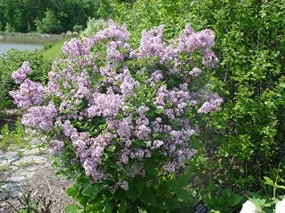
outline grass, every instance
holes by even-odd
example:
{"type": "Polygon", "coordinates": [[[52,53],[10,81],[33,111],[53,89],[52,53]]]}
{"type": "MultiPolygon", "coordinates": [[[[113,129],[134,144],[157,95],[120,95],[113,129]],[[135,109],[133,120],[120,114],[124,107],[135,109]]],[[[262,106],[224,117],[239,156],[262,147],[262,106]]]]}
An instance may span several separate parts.
{"type": "Polygon", "coordinates": [[[22,124],[21,123],[20,117],[19,117],[16,122],[15,125],[15,129],[13,130],[10,129],[8,125],[9,124],[5,124],[1,130],[0,128],[0,136],[1,134],[0,141],[0,149],[5,151],[10,150],[14,150],[20,148],[30,148],[31,146],[32,145],[28,141],[24,139],[26,135],[25,134],[25,130],[22,124]]]}
{"type": "Polygon", "coordinates": [[[20,149],[17,153],[20,158],[22,158],[24,155],[23,151],[20,151],[20,149]]]}
{"type": "Polygon", "coordinates": [[[22,162],[17,166],[22,169],[23,168],[33,165],[37,164],[36,163],[34,160],[30,160],[32,161],[22,162]]]}
{"type": "Polygon", "coordinates": [[[62,51],[61,49],[65,41],[68,41],[72,38],[65,38],[63,39],[56,41],[58,42],[52,43],[52,44],[50,48],[46,49],[43,50],[43,55],[49,58],[55,59],[57,57],[62,57],[63,55],[62,51]]]}
{"type": "Polygon", "coordinates": [[[6,165],[0,165],[0,172],[4,172],[9,170],[8,166],[6,165]]]}

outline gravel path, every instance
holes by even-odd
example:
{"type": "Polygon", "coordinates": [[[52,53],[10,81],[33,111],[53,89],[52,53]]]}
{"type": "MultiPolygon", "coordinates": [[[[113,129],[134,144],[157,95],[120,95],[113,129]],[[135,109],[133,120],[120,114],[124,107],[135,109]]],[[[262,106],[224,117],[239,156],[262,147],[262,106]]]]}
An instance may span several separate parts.
{"type": "Polygon", "coordinates": [[[31,189],[32,200],[36,201],[40,196],[52,201],[51,213],[64,212],[64,206],[71,203],[76,203],[66,195],[65,189],[73,183],[63,178],[60,178],[55,175],[54,169],[45,166],[48,161],[48,156],[45,150],[41,150],[35,146],[31,149],[20,149],[16,151],[12,151],[4,152],[0,150],[0,213],[10,213],[14,212],[13,208],[8,202],[18,209],[20,208],[20,204],[16,197],[19,196],[21,197],[23,192],[26,196],[31,189]]]}

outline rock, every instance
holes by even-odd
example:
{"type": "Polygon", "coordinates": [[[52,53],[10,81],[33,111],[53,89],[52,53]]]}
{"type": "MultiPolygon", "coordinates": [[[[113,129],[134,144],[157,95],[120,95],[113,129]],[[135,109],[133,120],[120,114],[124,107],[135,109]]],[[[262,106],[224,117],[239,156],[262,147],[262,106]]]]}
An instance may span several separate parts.
{"type": "Polygon", "coordinates": [[[43,164],[47,162],[47,158],[42,156],[32,155],[27,155],[29,156],[25,156],[12,164],[16,166],[23,165],[29,163],[39,164],[43,164]]]}
{"type": "Polygon", "coordinates": [[[0,201],[4,201],[10,198],[14,198],[19,195],[21,190],[20,186],[14,183],[7,183],[3,185],[0,185],[0,201]]]}
{"type": "Polygon", "coordinates": [[[25,168],[26,171],[30,172],[34,172],[39,170],[41,168],[38,166],[33,166],[25,168]]]}
{"type": "Polygon", "coordinates": [[[72,35],[72,32],[71,31],[67,31],[66,34],[68,36],[72,35]]]}
{"type": "Polygon", "coordinates": [[[20,169],[12,174],[10,178],[8,178],[8,181],[15,182],[19,182],[25,180],[29,178],[32,178],[35,173],[35,171],[39,169],[39,167],[35,168],[36,167],[31,167],[29,172],[26,167],[25,169],[20,169]],[[32,168],[34,169],[31,169],[32,168]],[[34,171],[31,171],[32,170],[34,171]]]}
{"type": "Polygon", "coordinates": [[[9,166],[9,170],[12,171],[16,171],[18,168],[19,167],[13,166],[9,166]]]}
{"type": "Polygon", "coordinates": [[[34,155],[42,153],[41,152],[39,148],[34,148],[30,149],[21,149],[18,151],[22,151],[24,156],[30,155],[34,155]]]}
{"type": "Polygon", "coordinates": [[[17,152],[10,151],[8,152],[7,152],[3,154],[0,155],[0,164],[1,166],[5,165],[9,165],[13,162],[18,160],[19,158],[19,157],[17,152]]]}

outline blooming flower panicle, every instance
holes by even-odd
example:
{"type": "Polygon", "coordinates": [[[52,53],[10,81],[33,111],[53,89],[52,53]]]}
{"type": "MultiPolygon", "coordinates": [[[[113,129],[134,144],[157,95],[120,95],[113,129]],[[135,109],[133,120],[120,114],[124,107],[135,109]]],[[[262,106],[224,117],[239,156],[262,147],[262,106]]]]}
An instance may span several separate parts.
{"type": "Polygon", "coordinates": [[[25,61],[22,65],[17,71],[12,73],[11,77],[14,79],[16,84],[20,84],[21,83],[27,78],[27,74],[31,73],[32,71],[30,67],[30,66],[29,62],[25,61]]]}
{"type": "Polygon", "coordinates": [[[218,111],[220,107],[223,102],[223,99],[219,96],[216,94],[213,93],[209,95],[204,103],[200,109],[198,109],[198,113],[202,113],[206,114],[210,112],[211,111],[218,111]]]}
{"type": "Polygon", "coordinates": [[[43,100],[43,96],[46,90],[46,88],[40,83],[31,81],[30,79],[26,79],[20,86],[19,90],[14,91],[10,91],[9,94],[14,100],[14,102],[18,107],[27,109],[28,108],[32,106],[38,105],[42,104],[43,100]]]}
{"type": "Polygon", "coordinates": [[[22,124],[26,126],[36,128],[34,129],[50,130],[53,128],[54,124],[54,119],[56,118],[57,114],[57,110],[52,102],[51,102],[46,106],[37,106],[29,108],[26,114],[23,115],[22,120],[22,124]]]}

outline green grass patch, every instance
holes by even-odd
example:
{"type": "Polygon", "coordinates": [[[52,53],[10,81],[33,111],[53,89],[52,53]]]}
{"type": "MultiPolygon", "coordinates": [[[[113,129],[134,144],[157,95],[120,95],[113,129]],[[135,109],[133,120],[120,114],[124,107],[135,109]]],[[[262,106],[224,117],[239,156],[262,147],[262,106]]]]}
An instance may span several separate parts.
{"type": "Polygon", "coordinates": [[[0,165],[0,171],[3,172],[10,170],[8,169],[10,168],[6,165],[0,165]]]}
{"type": "Polygon", "coordinates": [[[71,40],[71,38],[63,38],[65,39],[58,40],[58,41],[54,43],[48,44],[45,45],[46,48],[42,51],[43,55],[49,58],[54,59],[57,57],[61,57],[63,56],[62,49],[61,51],[63,44],[64,46],[64,42],[71,40]]]}
{"type": "Polygon", "coordinates": [[[22,124],[21,123],[20,118],[18,118],[15,124],[15,130],[10,130],[8,124],[5,124],[3,128],[0,131],[0,136],[1,134],[0,141],[0,149],[5,151],[10,150],[14,150],[20,148],[29,148],[32,146],[31,145],[28,140],[25,140],[25,130],[22,124]]]}

